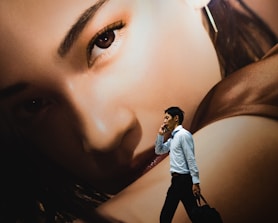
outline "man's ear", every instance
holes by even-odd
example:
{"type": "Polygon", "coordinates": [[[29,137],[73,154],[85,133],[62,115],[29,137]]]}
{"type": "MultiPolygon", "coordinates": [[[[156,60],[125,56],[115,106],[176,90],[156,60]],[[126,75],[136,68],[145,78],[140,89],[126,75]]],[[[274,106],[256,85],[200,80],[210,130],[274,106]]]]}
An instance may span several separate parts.
{"type": "Polygon", "coordinates": [[[204,7],[211,1],[209,0],[187,0],[191,6],[195,9],[199,9],[204,7]]]}

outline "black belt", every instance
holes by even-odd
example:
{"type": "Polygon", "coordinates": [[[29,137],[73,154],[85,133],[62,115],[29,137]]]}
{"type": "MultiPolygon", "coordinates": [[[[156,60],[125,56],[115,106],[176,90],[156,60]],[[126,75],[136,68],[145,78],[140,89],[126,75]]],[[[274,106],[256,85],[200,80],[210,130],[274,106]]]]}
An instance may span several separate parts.
{"type": "Polygon", "coordinates": [[[183,174],[175,172],[174,172],[170,174],[172,175],[170,176],[174,176],[172,177],[177,176],[182,176],[191,175],[189,174],[183,174]]]}

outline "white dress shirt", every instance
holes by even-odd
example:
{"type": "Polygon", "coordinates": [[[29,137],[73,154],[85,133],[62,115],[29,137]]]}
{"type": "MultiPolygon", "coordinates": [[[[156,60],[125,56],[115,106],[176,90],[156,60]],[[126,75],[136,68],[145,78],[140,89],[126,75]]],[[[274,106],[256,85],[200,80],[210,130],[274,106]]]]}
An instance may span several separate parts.
{"type": "Polygon", "coordinates": [[[170,171],[171,173],[175,172],[181,174],[190,174],[192,177],[193,184],[200,183],[199,176],[199,171],[196,163],[194,151],[194,144],[192,134],[188,131],[181,126],[183,125],[179,125],[174,129],[172,133],[172,137],[165,142],[164,141],[164,136],[159,134],[158,135],[156,140],[155,149],[155,153],[159,155],[164,154],[169,152],[170,160],[170,171]]]}

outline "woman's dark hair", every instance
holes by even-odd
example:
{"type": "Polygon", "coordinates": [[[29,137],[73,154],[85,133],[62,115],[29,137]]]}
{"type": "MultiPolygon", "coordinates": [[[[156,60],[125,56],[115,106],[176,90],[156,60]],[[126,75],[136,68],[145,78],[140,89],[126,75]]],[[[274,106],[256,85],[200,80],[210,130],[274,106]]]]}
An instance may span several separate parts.
{"type": "MultiPolygon", "coordinates": [[[[107,194],[99,192],[91,185],[71,175],[60,167],[50,162],[37,153],[34,147],[26,142],[11,129],[7,128],[10,124],[1,122],[4,119],[2,115],[0,121],[0,134],[1,152],[0,161],[1,165],[0,208],[0,218],[2,222],[16,222],[20,223],[31,222],[68,222],[76,218],[80,218],[92,222],[107,222],[95,213],[92,209],[110,198],[107,194]],[[41,162],[39,166],[37,162],[41,162]]],[[[213,30],[210,31],[210,35],[214,43],[222,69],[223,76],[229,75],[236,70],[261,58],[267,50],[277,43],[277,38],[265,23],[240,0],[237,2],[243,7],[241,11],[234,9],[227,0],[212,0],[208,5],[216,22],[219,31],[216,36],[213,30]]]]}
{"type": "MultiPolygon", "coordinates": [[[[218,29],[218,33],[215,33],[211,26],[209,32],[212,40],[213,40],[218,56],[222,70],[223,77],[227,76],[239,69],[262,58],[268,50],[276,44],[278,40],[277,37],[265,22],[259,17],[241,0],[234,1],[241,7],[240,10],[236,9],[226,0],[212,0],[208,6],[212,14],[218,29]]],[[[203,14],[206,14],[205,9],[203,14]]]]}
{"type": "Polygon", "coordinates": [[[179,118],[179,124],[181,125],[184,119],[184,111],[182,110],[178,107],[172,106],[174,107],[170,107],[168,108],[163,112],[167,113],[173,117],[178,116],[179,118]]]}
{"type": "Polygon", "coordinates": [[[1,179],[0,190],[0,221],[10,223],[26,223],[33,222],[37,223],[72,222],[74,219],[79,218],[87,222],[91,222],[108,223],[109,221],[95,211],[96,207],[111,198],[110,196],[97,190],[91,185],[72,175],[61,167],[47,159],[46,157],[38,152],[37,148],[25,140],[16,129],[13,128],[13,124],[9,122],[9,118],[2,117],[6,114],[0,110],[2,116],[0,120],[0,137],[1,141],[0,172],[1,179]]]}

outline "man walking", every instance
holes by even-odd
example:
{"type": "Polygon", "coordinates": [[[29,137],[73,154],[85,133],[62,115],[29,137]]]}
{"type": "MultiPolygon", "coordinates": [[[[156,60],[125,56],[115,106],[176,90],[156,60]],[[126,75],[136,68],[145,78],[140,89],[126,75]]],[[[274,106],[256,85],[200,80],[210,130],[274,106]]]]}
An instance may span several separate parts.
{"type": "Polygon", "coordinates": [[[192,136],[190,132],[183,128],[182,124],[184,117],[184,112],[178,107],[171,107],[165,110],[164,121],[159,130],[156,142],[155,151],[156,154],[164,154],[169,152],[170,160],[170,172],[172,176],[171,182],[160,216],[160,223],[169,223],[171,222],[180,200],[182,202],[189,217],[191,219],[192,210],[197,207],[196,196],[200,195],[199,177],[199,173],[195,158],[194,149],[194,144],[192,136]],[[166,141],[164,143],[164,136],[167,132],[171,133],[171,137],[166,141]]]}

